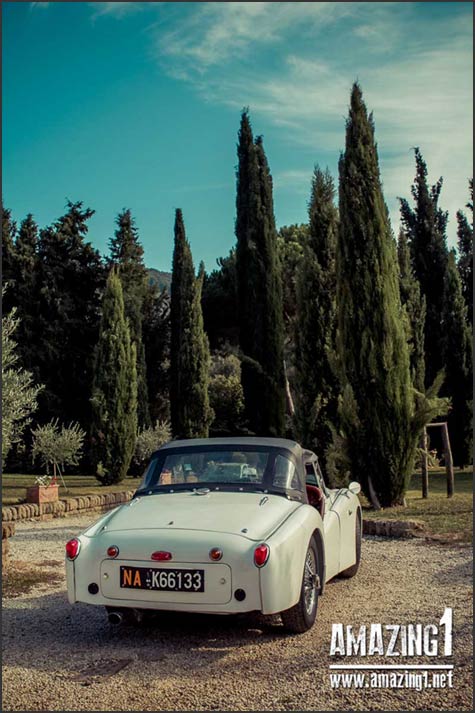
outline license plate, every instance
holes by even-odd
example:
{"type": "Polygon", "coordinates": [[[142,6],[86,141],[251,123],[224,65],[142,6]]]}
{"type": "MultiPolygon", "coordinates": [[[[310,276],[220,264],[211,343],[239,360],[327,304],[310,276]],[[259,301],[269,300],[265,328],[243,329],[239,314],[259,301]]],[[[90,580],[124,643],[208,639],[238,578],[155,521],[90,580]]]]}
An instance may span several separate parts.
{"type": "Polygon", "coordinates": [[[142,567],[134,567],[120,566],[120,588],[126,588],[147,590],[162,591],[193,592],[204,592],[204,570],[198,569],[165,569],[142,567]]]}

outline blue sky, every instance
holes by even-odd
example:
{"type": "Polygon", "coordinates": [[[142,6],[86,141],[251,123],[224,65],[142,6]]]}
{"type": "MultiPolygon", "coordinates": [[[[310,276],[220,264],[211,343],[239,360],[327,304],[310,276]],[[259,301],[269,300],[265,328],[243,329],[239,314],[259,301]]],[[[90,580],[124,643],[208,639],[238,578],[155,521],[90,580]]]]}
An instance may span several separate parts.
{"type": "Polygon", "coordinates": [[[344,144],[344,127],[352,81],[359,78],[368,108],[374,112],[384,190],[395,232],[399,225],[397,195],[409,197],[414,171],[413,146],[419,146],[428,164],[430,181],[445,176],[440,205],[449,212],[449,244],[456,244],[455,212],[468,201],[468,178],[473,175],[472,156],[472,3],[337,3],[279,2],[189,3],[3,2],[3,196],[18,222],[31,210],[41,227],[61,216],[67,199],[82,200],[97,211],[90,223],[90,240],[104,254],[113,231],[116,214],[127,206],[135,216],[148,267],[171,269],[174,210],[182,207],[196,265],[203,258],[209,271],[234,243],[236,142],[241,108],[248,105],[255,134],[262,134],[274,181],[274,198],[277,226],[305,221],[313,165],[328,166],[337,179],[337,161],[344,144]]]}

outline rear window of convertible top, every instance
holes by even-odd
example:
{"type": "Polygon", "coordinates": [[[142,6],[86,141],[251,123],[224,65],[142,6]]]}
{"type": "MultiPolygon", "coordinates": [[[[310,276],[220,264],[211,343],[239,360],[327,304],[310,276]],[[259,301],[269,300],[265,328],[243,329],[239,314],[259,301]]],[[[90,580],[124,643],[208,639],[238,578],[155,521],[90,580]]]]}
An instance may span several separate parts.
{"type": "Polygon", "coordinates": [[[158,453],[151,461],[145,472],[138,490],[152,489],[156,491],[169,490],[171,486],[182,486],[178,489],[228,485],[234,485],[242,487],[256,485],[263,486],[267,485],[280,489],[298,489],[298,480],[295,465],[290,454],[284,454],[268,449],[242,449],[237,447],[200,449],[168,449],[158,453]]]}

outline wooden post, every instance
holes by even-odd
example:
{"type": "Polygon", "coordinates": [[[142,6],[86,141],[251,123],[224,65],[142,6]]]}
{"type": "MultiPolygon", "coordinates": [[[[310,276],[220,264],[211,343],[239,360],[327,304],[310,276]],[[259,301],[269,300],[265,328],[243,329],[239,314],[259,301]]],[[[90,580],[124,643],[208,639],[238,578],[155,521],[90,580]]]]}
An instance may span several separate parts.
{"type": "Polygon", "coordinates": [[[448,431],[447,423],[445,422],[441,424],[442,426],[442,435],[444,447],[445,457],[445,461],[447,481],[447,497],[449,498],[453,496],[454,490],[454,473],[453,462],[448,431]]]}
{"type": "Polygon", "coordinates": [[[422,490],[422,495],[423,499],[427,499],[429,491],[428,466],[428,459],[427,455],[428,447],[428,440],[427,429],[424,427],[421,439],[421,446],[422,450],[421,459],[422,490]]]}
{"type": "Polygon", "coordinates": [[[444,457],[446,470],[447,484],[447,497],[449,498],[453,496],[454,492],[454,474],[453,461],[447,424],[446,422],[427,423],[427,427],[440,427],[442,430],[442,436],[444,448],[444,457]]]}

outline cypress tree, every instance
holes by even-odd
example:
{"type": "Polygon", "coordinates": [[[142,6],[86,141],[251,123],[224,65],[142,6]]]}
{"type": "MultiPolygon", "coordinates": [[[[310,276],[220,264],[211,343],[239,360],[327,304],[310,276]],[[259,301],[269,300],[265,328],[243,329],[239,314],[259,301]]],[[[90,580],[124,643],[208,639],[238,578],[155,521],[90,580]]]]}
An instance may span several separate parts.
{"type": "Polygon", "coordinates": [[[157,284],[149,284],[144,304],[143,335],[143,342],[145,350],[147,373],[147,388],[149,396],[149,404],[150,416],[152,423],[170,418],[169,378],[170,362],[170,296],[165,288],[159,292],[157,284]]]}
{"type": "Polygon", "coordinates": [[[411,264],[410,251],[405,233],[402,229],[399,234],[398,245],[399,280],[401,303],[406,312],[407,322],[411,377],[414,387],[420,392],[424,392],[425,357],[424,352],[424,332],[426,308],[425,299],[421,294],[420,285],[412,270],[411,264]]]}
{"type": "Polygon", "coordinates": [[[171,290],[171,354],[170,377],[170,407],[173,436],[183,438],[207,437],[211,416],[207,391],[209,353],[203,329],[203,319],[201,309],[201,294],[203,273],[196,280],[190,246],[186,238],[182,212],[177,208],[175,219],[175,236],[171,290]]]}
{"type": "Polygon", "coordinates": [[[244,110],[241,119],[238,148],[236,236],[237,240],[236,259],[239,318],[239,339],[242,363],[241,377],[245,400],[245,416],[251,433],[262,436],[283,436],[285,427],[285,403],[284,340],[281,272],[277,249],[277,240],[273,211],[272,182],[261,137],[254,142],[248,115],[244,110]]]}
{"type": "Polygon", "coordinates": [[[396,251],[381,187],[372,116],[368,116],[359,85],[355,83],[352,90],[350,110],[346,128],[346,147],[339,164],[340,181],[339,185],[340,221],[337,244],[337,292],[339,357],[342,371],[343,393],[341,416],[346,437],[352,477],[360,482],[365,493],[375,505],[389,506],[401,502],[410,475],[420,430],[414,424],[414,402],[409,369],[409,356],[400,303],[396,251]]]}
{"type": "Polygon", "coordinates": [[[97,478],[105,485],[118,482],[124,479],[128,471],[134,451],[137,429],[137,381],[135,344],[131,342],[130,332],[124,312],[124,303],[121,282],[116,271],[112,269],[109,275],[103,300],[103,307],[99,338],[95,353],[94,375],[91,401],[93,412],[91,434],[93,457],[97,478]]]}
{"type": "Polygon", "coordinates": [[[205,273],[204,263],[201,261],[194,287],[194,296],[192,306],[191,337],[194,377],[192,386],[190,410],[192,422],[198,425],[197,433],[206,438],[209,432],[209,427],[215,415],[210,406],[209,391],[210,351],[208,338],[204,330],[204,324],[201,304],[203,284],[205,273]]]}
{"type": "Polygon", "coordinates": [[[332,366],[335,343],[336,313],[336,285],[335,256],[338,219],[334,199],[335,192],[333,180],[329,172],[316,167],[312,183],[312,191],[309,206],[309,238],[297,279],[297,312],[295,339],[296,349],[295,359],[297,392],[296,422],[298,437],[303,445],[319,453],[324,471],[329,476],[326,461],[326,452],[332,441],[332,429],[337,426],[338,384],[332,366]]]}
{"type": "MultiPolygon", "coordinates": [[[[281,226],[278,231],[277,240],[279,258],[281,266],[284,324],[286,343],[294,347],[295,329],[295,324],[297,313],[297,299],[296,294],[298,277],[305,249],[308,244],[309,224],[294,224],[289,226],[281,226]]],[[[290,357],[286,348],[286,358],[290,357]]]]}
{"type": "Polygon", "coordinates": [[[457,466],[462,467],[470,463],[472,459],[472,394],[473,362],[471,330],[467,320],[466,307],[462,292],[462,287],[460,277],[456,267],[455,252],[450,251],[448,261],[448,267],[444,287],[444,305],[443,316],[444,350],[443,355],[446,368],[445,390],[451,400],[451,407],[447,420],[454,462],[457,466]]]}
{"type": "Polygon", "coordinates": [[[462,211],[457,211],[457,219],[458,227],[457,231],[459,260],[457,265],[462,283],[462,291],[467,309],[467,315],[471,325],[473,325],[473,179],[470,179],[469,184],[471,201],[465,205],[472,211],[472,224],[469,224],[467,217],[462,211]]]}
{"type": "Polygon", "coordinates": [[[129,321],[131,337],[136,346],[137,356],[138,421],[141,428],[150,427],[150,419],[145,350],[143,342],[143,313],[147,292],[148,278],[143,259],[143,248],[140,243],[137,229],[133,218],[129,209],[124,209],[117,217],[117,229],[114,237],[110,241],[110,265],[115,265],[119,267],[119,273],[122,284],[126,317],[129,321]]]}
{"type": "Polygon", "coordinates": [[[414,271],[420,285],[422,294],[426,300],[426,312],[424,345],[425,355],[425,377],[426,385],[432,384],[438,372],[444,367],[441,322],[443,307],[443,288],[447,266],[448,253],[445,233],[448,215],[440,209],[438,204],[442,186],[442,178],[430,188],[427,182],[427,166],[418,148],[415,150],[416,174],[411,191],[415,204],[413,209],[405,199],[400,199],[402,222],[409,241],[414,271]]]}

